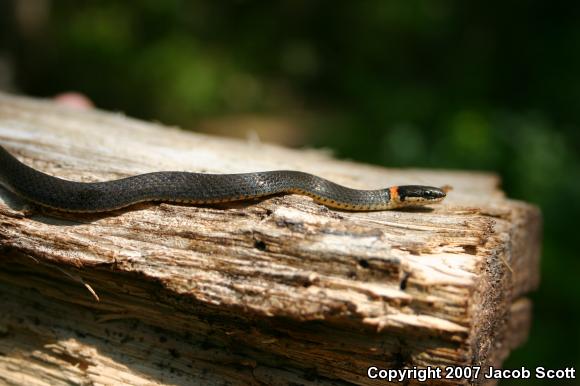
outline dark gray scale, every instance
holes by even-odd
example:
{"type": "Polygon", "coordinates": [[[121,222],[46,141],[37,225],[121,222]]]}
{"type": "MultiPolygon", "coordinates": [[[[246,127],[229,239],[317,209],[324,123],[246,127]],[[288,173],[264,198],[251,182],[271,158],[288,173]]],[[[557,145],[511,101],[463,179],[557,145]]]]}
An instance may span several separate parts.
{"type": "Polygon", "coordinates": [[[389,189],[373,190],[357,190],[342,186],[325,179],[307,173],[292,171],[283,171],[292,177],[294,185],[323,199],[331,202],[335,202],[344,206],[357,207],[373,207],[377,206],[384,207],[390,200],[389,189]]]}
{"type": "MultiPolygon", "coordinates": [[[[93,212],[113,210],[139,202],[152,200],[192,202],[231,201],[247,198],[299,191],[329,205],[354,210],[374,209],[389,209],[390,195],[388,189],[372,190],[358,190],[345,187],[319,177],[307,173],[295,171],[276,171],[236,174],[210,174],[179,172],[154,172],[106,182],[86,183],[68,181],[53,177],[29,167],[20,162],[0,146],[0,184],[26,199],[42,205],[66,211],[93,212]]],[[[435,201],[445,197],[445,192],[438,188],[419,186],[399,186],[399,195],[403,201],[408,197],[417,197],[427,200],[435,201]]]]}

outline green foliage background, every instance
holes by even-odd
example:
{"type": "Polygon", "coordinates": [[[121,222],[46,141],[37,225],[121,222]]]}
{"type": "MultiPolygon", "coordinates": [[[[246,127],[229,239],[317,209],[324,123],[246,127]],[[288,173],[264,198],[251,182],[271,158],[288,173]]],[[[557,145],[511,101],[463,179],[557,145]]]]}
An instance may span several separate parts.
{"type": "Polygon", "coordinates": [[[67,89],[86,93],[100,107],[190,128],[203,119],[241,114],[297,116],[306,130],[307,146],[323,146],[336,150],[338,156],[381,165],[490,170],[500,173],[509,196],[535,203],[543,209],[545,228],[541,289],[533,295],[535,312],[530,342],[512,354],[505,366],[580,367],[580,258],[575,240],[580,212],[580,74],[580,3],[567,1],[386,1],[382,0],[344,1],[153,1],[125,2],[109,1],[53,1],[43,22],[24,28],[15,17],[16,3],[2,3],[0,48],[13,60],[17,90],[31,95],[50,96],[67,89]]]}

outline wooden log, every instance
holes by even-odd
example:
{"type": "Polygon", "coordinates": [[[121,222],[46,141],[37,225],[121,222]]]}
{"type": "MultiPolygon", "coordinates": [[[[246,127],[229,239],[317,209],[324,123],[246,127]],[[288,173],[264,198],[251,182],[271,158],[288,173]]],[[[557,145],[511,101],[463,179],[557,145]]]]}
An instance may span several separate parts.
{"type": "MultiPolygon", "coordinates": [[[[306,171],[355,188],[377,188],[398,184],[452,185],[447,200],[429,209],[354,213],[331,210],[303,196],[287,195],[251,202],[206,206],[148,203],[104,214],[68,214],[32,207],[2,188],[0,193],[0,383],[30,385],[107,384],[155,385],[159,384],[306,385],[369,385],[377,382],[367,377],[367,368],[392,369],[456,366],[497,366],[527,338],[531,305],[526,295],[538,285],[541,220],[538,208],[506,198],[498,188],[499,179],[493,174],[455,171],[396,170],[336,160],[321,151],[299,150],[195,134],[100,111],[77,111],[53,103],[0,94],[0,143],[28,165],[62,178],[80,181],[97,181],[161,170],[225,173],[283,169],[306,171]]],[[[478,384],[482,378],[470,380],[432,379],[431,384],[478,384]]]]}

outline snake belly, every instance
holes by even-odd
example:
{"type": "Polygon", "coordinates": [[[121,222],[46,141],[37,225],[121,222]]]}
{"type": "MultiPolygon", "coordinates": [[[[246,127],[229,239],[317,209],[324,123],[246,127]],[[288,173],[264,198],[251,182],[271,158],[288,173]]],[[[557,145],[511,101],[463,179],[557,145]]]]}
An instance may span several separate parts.
{"type": "Polygon", "coordinates": [[[110,181],[85,183],[66,180],[51,176],[25,165],[0,146],[0,184],[24,199],[43,206],[69,212],[105,212],[129,206],[143,201],[161,201],[204,204],[244,200],[284,193],[295,193],[310,196],[316,201],[330,207],[346,210],[360,211],[383,210],[409,205],[420,205],[439,201],[444,197],[425,197],[425,189],[438,190],[438,188],[418,186],[396,187],[374,190],[360,190],[348,188],[325,179],[305,172],[285,170],[235,174],[210,174],[168,171],[143,174],[110,181]],[[411,195],[404,193],[408,187],[412,187],[420,193],[418,199],[411,200],[411,195]]]}

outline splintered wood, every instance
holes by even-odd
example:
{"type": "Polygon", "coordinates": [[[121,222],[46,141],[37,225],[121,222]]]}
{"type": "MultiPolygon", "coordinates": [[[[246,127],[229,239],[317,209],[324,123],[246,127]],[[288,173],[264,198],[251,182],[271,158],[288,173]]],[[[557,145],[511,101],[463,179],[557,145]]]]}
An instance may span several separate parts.
{"type": "MultiPolygon", "coordinates": [[[[425,209],[362,213],[333,211],[301,195],[278,196],[256,201],[209,206],[150,203],[103,214],[68,214],[32,207],[10,192],[0,188],[0,383],[22,385],[117,384],[144,385],[175,384],[234,385],[372,385],[378,380],[369,378],[369,368],[402,370],[459,366],[500,366],[511,350],[526,340],[532,307],[526,295],[538,285],[541,218],[537,207],[505,198],[494,175],[471,172],[387,169],[333,159],[325,153],[203,136],[98,111],[74,111],[45,102],[0,94],[0,144],[28,165],[61,178],[80,181],[97,181],[161,170],[225,173],[291,169],[313,173],[350,187],[368,189],[404,184],[449,185],[453,187],[444,203],[425,209]]],[[[431,384],[478,384],[481,379],[444,379],[430,379],[431,384]]]]}

